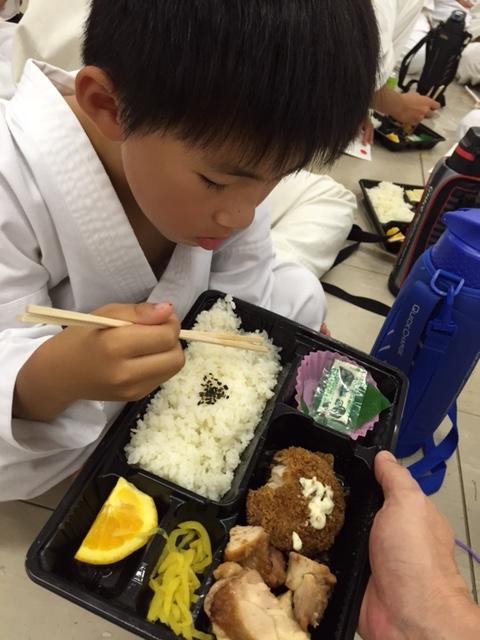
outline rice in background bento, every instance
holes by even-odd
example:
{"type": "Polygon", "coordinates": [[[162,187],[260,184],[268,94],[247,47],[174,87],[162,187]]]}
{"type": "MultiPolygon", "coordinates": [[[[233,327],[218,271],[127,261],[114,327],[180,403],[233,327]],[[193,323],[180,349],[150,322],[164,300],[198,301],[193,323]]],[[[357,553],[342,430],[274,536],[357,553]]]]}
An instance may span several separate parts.
{"type": "Polygon", "coordinates": [[[387,223],[391,221],[405,222],[409,223],[413,220],[414,212],[404,200],[404,190],[398,185],[384,181],[378,185],[367,190],[371,202],[378,218],[381,223],[387,223]]]}
{"type": "MultiPolygon", "coordinates": [[[[151,401],[143,419],[139,420],[125,449],[128,462],[208,498],[218,500],[229,490],[242,453],[252,438],[268,399],[272,397],[281,366],[278,350],[268,339],[267,333],[263,332],[269,353],[263,353],[191,341],[185,352],[185,366],[180,372],[164,384],[151,401]]],[[[245,334],[240,328],[241,322],[234,312],[234,304],[230,296],[217,301],[211,309],[198,314],[194,328],[203,331],[214,331],[245,334]]]]}

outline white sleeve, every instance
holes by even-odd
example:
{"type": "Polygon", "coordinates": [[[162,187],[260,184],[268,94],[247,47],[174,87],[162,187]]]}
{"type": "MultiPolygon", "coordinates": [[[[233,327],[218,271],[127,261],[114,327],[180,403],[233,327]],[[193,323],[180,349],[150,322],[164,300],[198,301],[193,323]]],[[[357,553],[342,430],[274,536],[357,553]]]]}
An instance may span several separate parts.
{"type": "Polygon", "coordinates": [[[270,229],[271,220],[268,203],[264,202],[257,209],[254,221],[247,229],[232,236],[213,256],[209,287],[224,291],[254,304],[271,310],[316,330],[319,329],[325,314],[325,297],[320,283],[312,274],[302,267],[291,262],[287,263],[276,260],[273,251],[270,229]]]}
{"type": "Polygon", "coordinates": [[[373,0],[373,4],[375,11],[380,37],[380,49],[379,68],[376,88],[379,89],[383,87],[393,72],[396,60],[396,53],[394,43],[395,25],[397,17],[397,10],[396,3],[391,0],[373,0]]]}
{"type": "Polygon", "coordinates": [[[480,42],[475,42],[468,45],[463,52],[460,61],[457,72],[457,80],[462,84],[469,84],[476,85],[480,83],[480,42]]]}
{"type": "Polygon", "coordinates": [[[50,423],[46,423],[12,418],[12,404],[16,378],[19,370],[37,348],[61,329],[56,327],[22,325],[16,321],[16,315],[23,312],[26,304],[31,303],[47,305],[51,304],[48,289],[50,276],[41,263],[40,252],[32,229],[13,195],[9,196],[8,187],[0,181],[0,289],[0,361],[3,365],[0,380],[0,500],[9,498],[7,483],[9,477],[12,492],[11,499],[33,495],[35,487],[41,486],[47,480],[34,475],[29,479],[22,478],[22,493],[11,482],[18,482],[15,472],[16,464],[20,467],[30,460],[46,460],[43,472],[48,475],[48,458],[64,451],[80,450],[97,440],[106,424],[106,416],[103,403],[87,401],[75,402],[62,414],[50,423]]]}
{"type": "Polygon", "coordinates": [[[426,0],[373,0],[373,4],[379,29],[381,49],[379,64],[379,75],[377,81],[377,89],[382,88],[393,73],[395,66],[398,62],[404,48],[410,37],[416,21],[421,12],[426,0]]]}
{"type": "Polygon", "coordinates": [[[318,279],[331,268],[351,229],[356,208],[356,199],[352,192],[328,176],[322,176],[303,171],[281,181],[268,197],[272,211],[272,239],[276,255],[281,260],[297,263],[312,271],[318,279]]]}

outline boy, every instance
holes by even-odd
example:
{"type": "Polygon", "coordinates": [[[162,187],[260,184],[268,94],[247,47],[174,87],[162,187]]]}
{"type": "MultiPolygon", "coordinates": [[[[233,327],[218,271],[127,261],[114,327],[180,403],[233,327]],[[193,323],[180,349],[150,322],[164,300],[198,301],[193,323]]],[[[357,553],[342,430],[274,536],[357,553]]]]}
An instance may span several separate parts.
{"type": "Polygon", "coordinates": [[[315,160],[332,161],[354,136],[367,110],[374,85],[378,51],[376,24],[369,0],[291,0],[280,3],[270,0],[210,0],[177,2],[173,0],[94,0],[85,33],[84,66],[75,76],[29,60],[14,98],[0,104],[0,224],[2,229],[0,259],[0,347],[2,371],[0,382],[0,499],[25,498],[40,493],[73,472],[86,459],[125,401],[143,396],[181,369],[183,358],[178,341],[179,323],[168,301],[181,319],[202,289],[218,288],[317,328],[323,319],[321,288],[313,275],[290,263],[274,263],[267,212],[262,202],[281,177],[315,160]],[[21,326],[14,320],[28,302],[91,311],[135,322],[133,326],[102,330],[21,326]],[[157,304],[136,304],[146,299],[157,304]]]}

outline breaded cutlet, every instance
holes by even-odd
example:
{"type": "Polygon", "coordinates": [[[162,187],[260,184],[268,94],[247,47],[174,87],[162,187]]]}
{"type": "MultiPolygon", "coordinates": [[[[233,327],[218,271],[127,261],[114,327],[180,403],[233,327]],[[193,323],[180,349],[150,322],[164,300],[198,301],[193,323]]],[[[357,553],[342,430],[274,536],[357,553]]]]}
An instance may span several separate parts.
{"type": "Polygon", "coordinates": [[[247,497],[247,520],[249,525],[260,525],[267,531],[273,546],[285,552],[293,551],[292,533],[296,531],[302,542],[301,554],[313,557],[331,547],[344,522],[345,506],[344,492],[334,473],[332,455],[309,451],[299,447],[292,447],[277,452],[274,456],[271,479],[267,484],[256,490],[250,490],[247,497]],[[333,491],[334,508],[331,514],[326,517],[326,523],[324,529],[314,529],[310,523],[309,500],[303,496],[300,478],[311,479],[315,477],[322,484],[330,486],[333,491]]]}

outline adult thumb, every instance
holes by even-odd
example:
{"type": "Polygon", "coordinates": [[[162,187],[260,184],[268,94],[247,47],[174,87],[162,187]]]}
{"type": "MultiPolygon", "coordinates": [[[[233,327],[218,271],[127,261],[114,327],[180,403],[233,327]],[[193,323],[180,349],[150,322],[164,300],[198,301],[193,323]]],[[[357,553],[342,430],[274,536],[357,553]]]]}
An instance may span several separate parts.
{"type": "Polygon", "coordinates": [[[158,304],[146,303],[140,303],[138,304],[109,304],[95,311],[96,315],[123,320],[129,322],[136,324],[141,324],[152,325],[165,323],[170,319],[173,314],[173,307],[171,303],[162,303],[158,304]]]}
{"type": "Polygon", "coordinates": [[[376,478],[381,486],[384,493],[385,499],[406,490],[413,490],[420,491],[417,483],[412,477],[407,469],[403,467],[397,462],[395,457],[389,451],[380,451],[375,458],[375,472],[376,478]]]}

